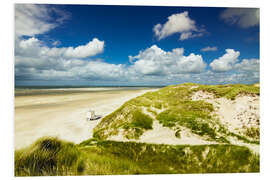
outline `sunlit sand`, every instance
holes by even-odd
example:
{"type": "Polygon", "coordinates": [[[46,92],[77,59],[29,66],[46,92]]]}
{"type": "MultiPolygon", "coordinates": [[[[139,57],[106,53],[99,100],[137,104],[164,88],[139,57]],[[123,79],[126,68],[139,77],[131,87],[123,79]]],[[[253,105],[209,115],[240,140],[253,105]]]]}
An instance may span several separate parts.
{"type": "MultiPolygon", "coordinates": [[[[76,89],[82,91],[82,92],[71,93],[55,94],[46,93],[33,95],[23,95],[15,97],[15,149],[21,148],[29,145],[34,142],[39,138],[45,136],[55,136],[61,139],[71,141],[75,143],[79,143],[92,137],[92,129],[99,123],[101,119],[93,121],[86,121],[86,114],[89,109],[95,110],[96,114],[101,115],[104,117],[115,110],[128,100],[145,93],[146,92],[156,90],[154,89],[135,89],[129,90],[121,89],[119,90],[107,89],[107,91],[102,91],[105,89],[100,89],[92,88],[96,91],[94,92],[90,89],[76,89]]],[[[64,91],[64,89],[60,90],[57,91],[64,91]]]]}

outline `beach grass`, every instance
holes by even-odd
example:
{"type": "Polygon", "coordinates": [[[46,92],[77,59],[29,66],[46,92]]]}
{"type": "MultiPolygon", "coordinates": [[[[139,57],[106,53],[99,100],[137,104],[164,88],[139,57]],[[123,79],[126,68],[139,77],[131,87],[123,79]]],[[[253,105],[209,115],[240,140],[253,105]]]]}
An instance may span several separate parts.
{"type": "Polygon", "coordinates": [[[221,97],[225,97],[228,99],[234,100],[235,99],[237,95],[241,94],[242,95],[259,95],[260,93],[260,88],[256,86],[252,85],[236,84],[229,84],[225,85],[201,85],[197,88],[194,88],[193,91],[198,91],[200,90],[210,92],[214,94],[217,98],[221,97]]]}
{"type": "Polygon", "coordinates": [[[217,98],[223,97],[233,101],[238,95],[260,95],[260,87],[253,85],[236,84],[220,85],[203,85],[192,83],[183,83],[185,84],[167,86],[157,91],[146,93],[125,103],[121,107],[111,114],[102,119],[102,121],[94,128],[94,137],[104,140],[114,135],[118,135],[121,128],[124,132],[124,136],[128,139],[137,139],[146,131],[152,129],[145,127],[151,124],[150,118],[145,114],[145,110],[152,115],[152,119],[158,120],[164,127],[168,127],[175,131],[176,136],[181,126],[190,129],[191,132],[200,136],[210,141],[225,143],[229,143],[228,137],[231,136],[236,137],[237,139],[246,143],[259,144],[259,129],[248,129],[245,134],[239,134],[231,133],[219,120],[215,114],[213,105],[212,104],[202,100],[193,101],[191,97],[194,93],[201,91],[210,93],[217,98]],[[141,123],[137,123],[137,126],[132,126],[136,121],[141,123]],[[138,113],[140,111],[140,118],[136,118],[138,113]]]}
{"type": "Polygon", "coordinates": [[[106,175],[129,174],[168,174],[191,173],[226,173],[249,172],[259,172],[259,155],[252,153],[248,148],[240,146],[220,144],[212,145],[163,145],[129,142],[103,141],[95,139],[90,139],[77,145],[54,138],[41,138],[34,144],[27,148],[15,151],[15,176],[45,176],[74,175],[106,175]]]}
{"type": "Polygon", "coordinates": [[[73,143],[63,141],[56,138],[50,137],[43,137],[37,141],[29,147],[19,150],[15,151],[15,176],[39,176],[62,175],[80,175],[84,171],[85,165],[83,154],[79,150],[73,143]]]}

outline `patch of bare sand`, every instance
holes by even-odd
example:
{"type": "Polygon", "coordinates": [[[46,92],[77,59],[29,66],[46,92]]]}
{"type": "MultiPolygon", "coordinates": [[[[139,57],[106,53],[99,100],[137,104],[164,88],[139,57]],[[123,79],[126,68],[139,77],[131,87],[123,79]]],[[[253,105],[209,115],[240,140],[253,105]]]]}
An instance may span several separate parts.
{"type": "MultiPolygon", "coordinates": [[[[239,134],[243,134],[246,128],[250,128],[253,127],[258,128],[260,123],[259,121],[260,117],[259,118],[260,112],[260,96],[256,95],[252,96],[248,95],[238,95],[233,101],[223,97],[221,98],[215,98],[213,94],[206,92],[198,91],[193,94],[192,99],[193,101],[199,100],[203,100],[209,103],[213,104],[216,114],[220,120],[221,123],[227,127],[229,131],[239,134]]],[[[234,138],[231,138],[230,140],[232,144],[248,146],[251,149],[256,152],[259,152],[259,145],[256,145],[239,142],[240,141],[234,138]]]]}
{"type": "Polygon", "coordinates": [[[80,93],[64,95],[47,95],[21,96],[15,97],[15,149],[21,148],[30,145],[39,138],[45,136],[55,136],[61,139],[71,141],[75,143],[79,143],[92,137],[92,130],[101,120],[91,121],[86,121],[86,112],[90,109],[94,109],[97,114],[103,117],[109,114],[121,106],[125,102],[131,99],[147,92],[157,90],[155,89],[145,89],[143,90],[131,90],[111,91],[96,93],[80,93]]]}
{"type": "MultiPolygon", "coordinates": [[[[154,119],[152,127],[152,130],[148,130],[142,134],[138,140],[132,139],[130,140],[125,138],[124,135],[123,128],[119,131],[118,135],[112,136],[108,138],[109,140],[120,141],[131,141],[147,143],[158,144],[182,145],[185,144],[193,145],[208,144],[213,144],[216,142],[205,141],[202,137],[197,135],[193,133],[188,129],[183,127],[178,127],[180,128],[179,135],[179,139],[175,134],[175,130],[171,129],[168,127],[164,127],[162,126],[151,112],[148,112],[146,108],[143,108],[142,111],[154,119]]],[[[159,112],[159,113],[165,110],[165,109],[158,110],[158,109],[152,107],[151,109],[159,112]]]]}
{"type": "Polygon", "coordinates": [[[242,128],[258,127],[259,125],[260,103],[260,96],[255,96],[241,95],[237,96],[235,100],[230,100],[226,98],[214,98],[213,94],[201,91],[197,91],[199,92],[194,93],[192,97],[192,100],[204,100],[209,103],[213,104],[217,114],[222,123],[227,126],[230,131],[235,132],[242,133],[240,132],[244,129],[242,128]]]}
{"type": "Polygon", "coordinates": [[[214,142],[211,142],[204,140],[199,136],[194,134],[188,129],[181,127],[181,129],[179,133],[180,134],[180,138],[177,138],[175,135],[175,131],[167,127],[163,127],[156,119],[153,123],[153,129],[145,132],[140,138],[139,142],[153,143],[158,144],[169,144],[173,145],[188,144],[192,145],[207,144],[211,144],[214,142]]]}
{"type": "Polygon", "coordinates": [[[189,129],[182,127],[181,126],[180,134],[180,138],[175,137],[175,131],[171,129],[168,127],[164,127],[156,120],[154,120],[152,125],[153,129],[152,130],[148,130],[142,134],[138,140],[132,139],[126,139],[123,134],[123,129],[119,131],[118,135],[112,136],[108,138],[109,140],[120,141],[125,141],[123,142],[131,141],[147,143],[158,144],[182,145],[185,144],[193,145],[208,144],[215,144],[215,142],[206,141],[199,136],[195,134],[192,133],[189,129]]]}

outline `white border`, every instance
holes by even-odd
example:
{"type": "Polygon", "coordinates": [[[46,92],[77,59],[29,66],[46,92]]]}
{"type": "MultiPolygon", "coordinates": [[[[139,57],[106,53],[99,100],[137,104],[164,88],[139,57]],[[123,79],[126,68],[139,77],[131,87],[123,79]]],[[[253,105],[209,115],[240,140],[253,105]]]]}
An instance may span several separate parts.
{"type": "MultiPolygon", "coordinates": [[[[266,0],[257,1],[253,0],[180,0],[177,1],[173,0],[160,1],[150,0],[67,0],[11,0],[2,2],[1,7],[1,41],[1,57],[0,61],[1,83],[1,96],[0,100],[1,104],[1,123],[0,130],[1,136],[0,147],[1,151],[0,164],[0,173],[1,179],[34,179],[32,178],[13,178],[13,149],[14,125],[13,95],[14,79],[14,59],[13,55],[14,39],[14,3],[34,3],[57,4],[95,4],[118,5],[140,5],[171,6],[179,6],[224,7],[260,7],[260,28],[261,26],[260,39],[261,44],[260,49],[261,72],[260,70],[261,86],[261,167],[261,173],[253,174],[212,174],[162,175],[119,176],[105,176],[63,177],[50,177],[50,179],[87,179],[91,178],[98,179],[123,179],[152,178],[159,179],[168,178],[177,179],[181,178],[194,179],[226,179],[231,178],[236,179],[258,179],[269,178],[270,174],[269,169],[270,154],[269,143],[270,122],[269,115],[270,112],[269,107],[270,96],[269,81],[270,75],[268,70],[270,66],[269,47],[269,27],[270,7],[266,0]]],[[[39,179],[46,179],[47,177],[36,178],[39,179]]]]}
{"type": "Polygon", "coordinates": [[[13,0],[14,2],[23,3],[33,3],[56,4],[94,4],[98,5],[102,4],[111,5],[144,5],[165,6],[193,6],[220,7],[260,7],[261,2],[256,1],[252,0],[236,0],[238,1],[230,0],[223,1],[219,0],[177,0],[179,1],[173,0],[160,1],[150,0],[67,0],[35,0],[37,1],[31,0],[13,0]]]}

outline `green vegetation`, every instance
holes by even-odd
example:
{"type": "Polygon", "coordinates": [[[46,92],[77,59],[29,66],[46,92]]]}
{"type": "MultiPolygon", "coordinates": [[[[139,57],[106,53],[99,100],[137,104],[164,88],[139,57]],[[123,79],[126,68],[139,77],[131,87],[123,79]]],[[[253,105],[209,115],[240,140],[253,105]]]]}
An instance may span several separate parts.
{"type": "Polygon", "coordinates": [[[30,176],[53,175],[89,175],[122,174],[164,174],[187,173],[219,173],[252,172],[259,172],[259,156],[252,153],[248,148],[239,146],[218,144],[216,145],[200,145],[196,146],[182,145],[172,146],[174,145],[158,145],[141,143],[129,142],[100,141],[96,139],[90,139],[77,145],[59,140],[55,138],[42,138],[31,146],[21,150],[15,151],[15,176],[30,176]]]}
{"type": "Polygon", "coordinates": [[[82,154],[74,144],[67,142],[61,141],[56,138],[45,137],[40,139],[35,143],[29,147],[21,150],[15,151],[15,176],[38,176],[59,175],[79,175],[83,172],[85,168],[84,159],[82,154]]]}
{"type": "Polygon", "coordinates": [[[206,173],[229,172],[252,172],[250,171],[259,172],[259,156],[252,154],[248,148],[230,145],[199,145],[197,146],[181,145],[174,146],[170,145],[159,145],[140,143],[130,142],[98,141],[96,147],[106,154],[113,154],[120,159],[127,158],[137,163],[140,167],[144,167],[141,172],[148,174],[186,173],[206,173]]]}
{"type": "Polygon", "coordinates": [[[215,94],[216,97],[225,97],[229,99],[234,100],[237,95],[241,94],[245,95],[248,94],[255,95],[253,94],[259,95],[260,93],[260,88],[253,85],[246,85],[240,84],[237,84],[233,85],[201,85],[197,88],[193,89],[193,91],[198,91],[200,90],[210,92],[214,94],[215,94]]]}
{"type": "Polygon", "coordinates": [[[258,140],[260,139],[260,129],[258,128],[250,127],[252,128],[247,128],[245,133],[247,136],[255,139],[258,140]]]}
{"type": "MultiPolygon", "coordinates": [[[[103,124],[98,124],[96,128],[97,129],[99,129],[94,132],[94,137],[101,139],[105,139],[109,136],[118,134],[119,128],[123,129],[125,134],[124,134],[126,138],[131,139],[138,139],[143,133],[146,130],[152,129],[152,127],[153,119],[149,116],[143,113],[142,112],[138,107],[134,106],[133,102],[129,101],[117,110],[111,114],[102,119],[103,124]]],[[[135,103],[137,103],[136,100],[135,103]]]]}
{"type": "Polygon", "coordinates": [[[240,94],[259,95],[260,93],[259,87],[254,85],[202,85],[189,83],[178,85],[166,87],[154,92],[149,92],[139,97],[133,99],[127,102],[114,112],[103,118],[94,130],[94,139],[90,139],[77,145],[54,138],[43,138],[27,148],[15,151],[15,176],[66,175],[94,175],[117,174],[162,174],[191,173],[224,173],[247,172],[259,172],[260,156],[251,152],[248,147],[234,145],[230,144],[230,138],[236,138],[243,143],[255,144],[259,144],[259,139],[260,133],[259,128],[254,128],[246,129],[245,133],[240,135],[229,131],[219,120],[215,114],[213,105],[204,101],[192,101],[191,96],[198,91],[203,91],[211,93],[217,97],[224,97],[233,100],[240,94]],[[160,122],[163,126],[168,127],[175,131],[175,136],[181,139],[181,132],[183,128],[205,139],[220,144],[206,145],[166,145],[150,144],[131,142],[118,142],[105,140],[111,136],[118,135],[120,132],[126,139],[138,139],[146,131],[151,130],[154,119],[160,122]]]}
{"type": "Polygon", "coordinates": [[[152,127],[153,119],[147,115],[138,110],[133,113],[133,121],[126,126],[133,127],[140,127],[144,129],[152,129],[152,127]]]}
{"type": "Polygon", "coordinates": [[[126,135],[125,137],[129,139],[138,139],[140,135],[142,135],[144,131],[145,130],[152,129],[152,127],[153,119],[147,115],[138,110],[137,110],[133,112],[132,117],[132,121],[123,125],[124,130],[126,130],[126,135]]]}
{"type": "Polygon", "coordinates": [[[129,139],[137,139],[146,130],[152,129],[152,125],[153,119],[149,116],[143,113],[141,108],[142,106],[147,107],[149,107],[151,101],[141,96],[142,97],[135,98],[129,101],[128,101],[117,110],[109,115],[103,118],[101,123],[98,124],[94,133],[94,137],[101,139],[105,139],[110,136],[113,135],[117,135],[119,131],[119,127],[123,129],[125,134],[125,137],[129,139]]]}
{"type": "Polygon", "coordinates": [[[214,125],[217,124],[212,118],[210,114],[213,110],[213,108],[212,104],[207,103],[203,101],[184,101],[176,107],[172,107],[162,112],[157,116],[157,120],[164,126],[170,127],[174,127],[178,125],[186,127],[190,129],[194,133],[202,136],[207,135],[211,140],[215,140],[218,141],[216,130],[215,131],[214,125]]]}
{"type": "Polygon", "coordinates": [[[180,134],[176,132],[182,127],[188,128],[193,133],[201,136],[206,140],[224,143],[229,143],[228,136],[233,136],[246,143],[259,144],[257,136],[259,131],[251,129],[247,131],[246,135],[235,134],[230,132],[225,126],[221,124],[219,120],[215,115],[213,105],[204,101],[193,101],[191,98],[192,94],[198,91],[202,91],[211,93],[218,98],[223,97],[233,100],[238,95],[245,94],[254,95],[259,95],[260,91],[259,87],[252,85],[244,85],[240,84],[230,85],[202,85],[191,83],[184,83],[186,84],[174,85],[166,87],[154,92],[149,92],[139,97],[133,99],[127,102],[116,111],[103,119],[94,130],[94,137],[103,140],[113,135],[117,135],[120,129],[124,129],[124,137],[131,139],[138,139],[145,131],[150,129],[153,119],[158,120],[163,126],[168,127],[175,131],[175,135],[180,136],[180,134]],[[144,115],[145,111],[152,115],[151,117],[144,115]],[[251,140],[254,134],[257,138],[251,140]]]}

